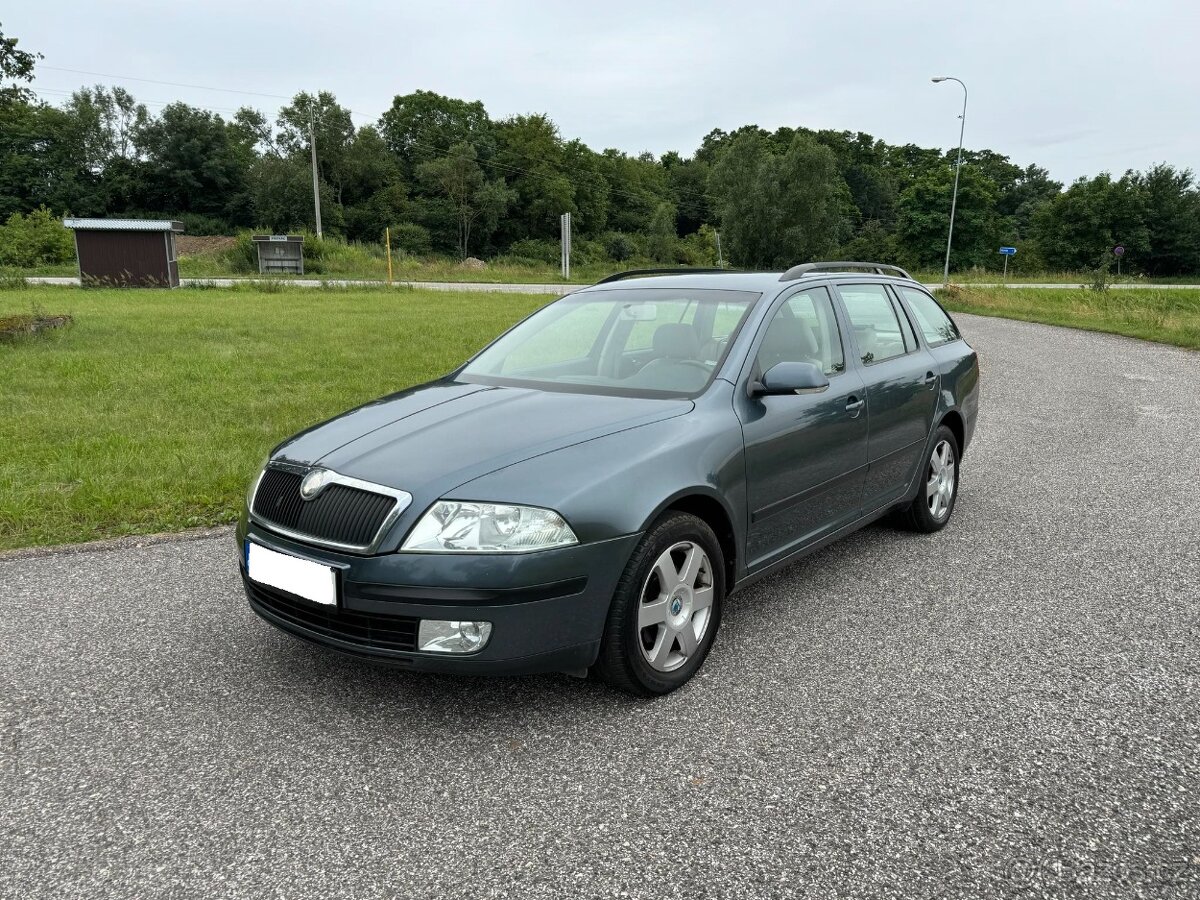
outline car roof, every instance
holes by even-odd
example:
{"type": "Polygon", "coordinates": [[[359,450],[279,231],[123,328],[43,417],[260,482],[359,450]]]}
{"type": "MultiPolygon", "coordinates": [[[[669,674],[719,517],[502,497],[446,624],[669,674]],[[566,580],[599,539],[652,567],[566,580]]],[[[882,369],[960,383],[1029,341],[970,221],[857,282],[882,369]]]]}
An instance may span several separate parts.
{"type": "Polygon", "coordinates": [[[920,286],[916,280],[872,273],[824,271],[808,273],[786,281],[781,281],[782,272],[749,272],[730,270],[723,272],[704,272],[639,276],[604,282],[583,288],[581,292],[655,288],[664,289],[697,289],[743,291],[752,291],[769,297],[789,288],[803,284],[819,284],[833,280],[877,283],[881,282],[920,286]]]}

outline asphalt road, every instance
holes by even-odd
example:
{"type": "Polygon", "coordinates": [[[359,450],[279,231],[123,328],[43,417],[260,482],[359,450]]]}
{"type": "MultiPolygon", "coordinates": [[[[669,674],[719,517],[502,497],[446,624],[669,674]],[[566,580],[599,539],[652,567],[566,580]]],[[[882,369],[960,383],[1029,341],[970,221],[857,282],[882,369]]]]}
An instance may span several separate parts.
{"type": "Polygon", "coordinates": [[[0,561],[3,782],[0,788],[0,897],[198,897],[645,897],[657,900],[728,897],[1200,897],[1200,355],[1108,336],[961,315],[960,322],[983,356],[984,414],[966,462],[956,518],[945,532],[925,538],[874,526],[736,597],[701,677],[665,700],[640,702],[564,676],[482,681],[372,669],[296,642],[255,619],[239,594],[230,537],[0,561]]]}

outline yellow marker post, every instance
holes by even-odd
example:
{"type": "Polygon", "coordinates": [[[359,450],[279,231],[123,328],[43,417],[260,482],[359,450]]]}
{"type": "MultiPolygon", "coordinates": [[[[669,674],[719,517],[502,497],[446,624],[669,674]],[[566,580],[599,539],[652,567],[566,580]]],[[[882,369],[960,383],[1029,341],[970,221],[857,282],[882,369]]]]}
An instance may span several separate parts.
{"type": "Polygon", "coordinates": [[[392,265],[390,245],[390,227],[385,227],[385,241],[387,257],[388,273],[388,284],[392,285],[392,265]]]}

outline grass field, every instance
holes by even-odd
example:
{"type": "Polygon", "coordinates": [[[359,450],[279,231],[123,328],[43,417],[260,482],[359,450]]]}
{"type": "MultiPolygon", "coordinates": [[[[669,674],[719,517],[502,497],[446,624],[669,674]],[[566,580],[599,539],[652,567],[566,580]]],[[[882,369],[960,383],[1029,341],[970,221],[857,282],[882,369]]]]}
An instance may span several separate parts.
{"type": "Polygon", "coordinates": [[[248,481],[267,450],[288,434],[349,407],[448,371],[518,318],[552,299],[544,296],[436,293],[381,289],[339,290],[290,289],[273,293],[239,290],[126,291],[33,288],[0,292],[0,318],[37,311],[73,315],[73,327],[0,345],[0,549],[81,541],[133,533],[147,533],[234,520],[248,481]]]}
{"type": "MultiPolygon", "coordinates": [[[[0,318],[33,313],[73,315],[73,327],[0,344],[0,549],[70,542],[228,522],[235,518],[245,489],[265,453],[284,436],[349,407],[447,372],[508,325],[552,298],[509,294],[423,292],[384,288],[306,289],[271,285],[272,290],[186,288],[174,291],[124,291],[42,287],[0,291],[0,318]]],[[[1123,334],[1200,349],[1200,291],[1093,291],[966,288],[942,292],[950,309],[1123,334]]]]}
{"type": "Polygon", "coordinates": [[[1200,350],[1200,290],[1126,290],[1112,289],[1102,292],[1092,290],[955,287],[938,291],[939,298],[950,310],[1016,319],[1118,334],[1200,350]]]}

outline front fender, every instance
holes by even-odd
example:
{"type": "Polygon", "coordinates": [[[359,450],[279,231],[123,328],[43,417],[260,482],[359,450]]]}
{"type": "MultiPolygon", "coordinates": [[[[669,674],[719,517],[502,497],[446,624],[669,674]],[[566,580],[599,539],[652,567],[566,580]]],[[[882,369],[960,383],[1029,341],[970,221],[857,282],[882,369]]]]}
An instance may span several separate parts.
{"type": "Polygon", "coordinates": [[[664,509],[685,496],[702,496],[720,502],[732,525],[738,548],[744,546],[746,495],[742,434],[729,397],[733,386],[719,380],[706,396],[697,400],[695,410],[680,416],[610,434],[517,463],[462,484],[448,495],[451,499],[524,503],[554,509],[563,515],[582,542],[600,541],[644,531],[664,509]]]}

